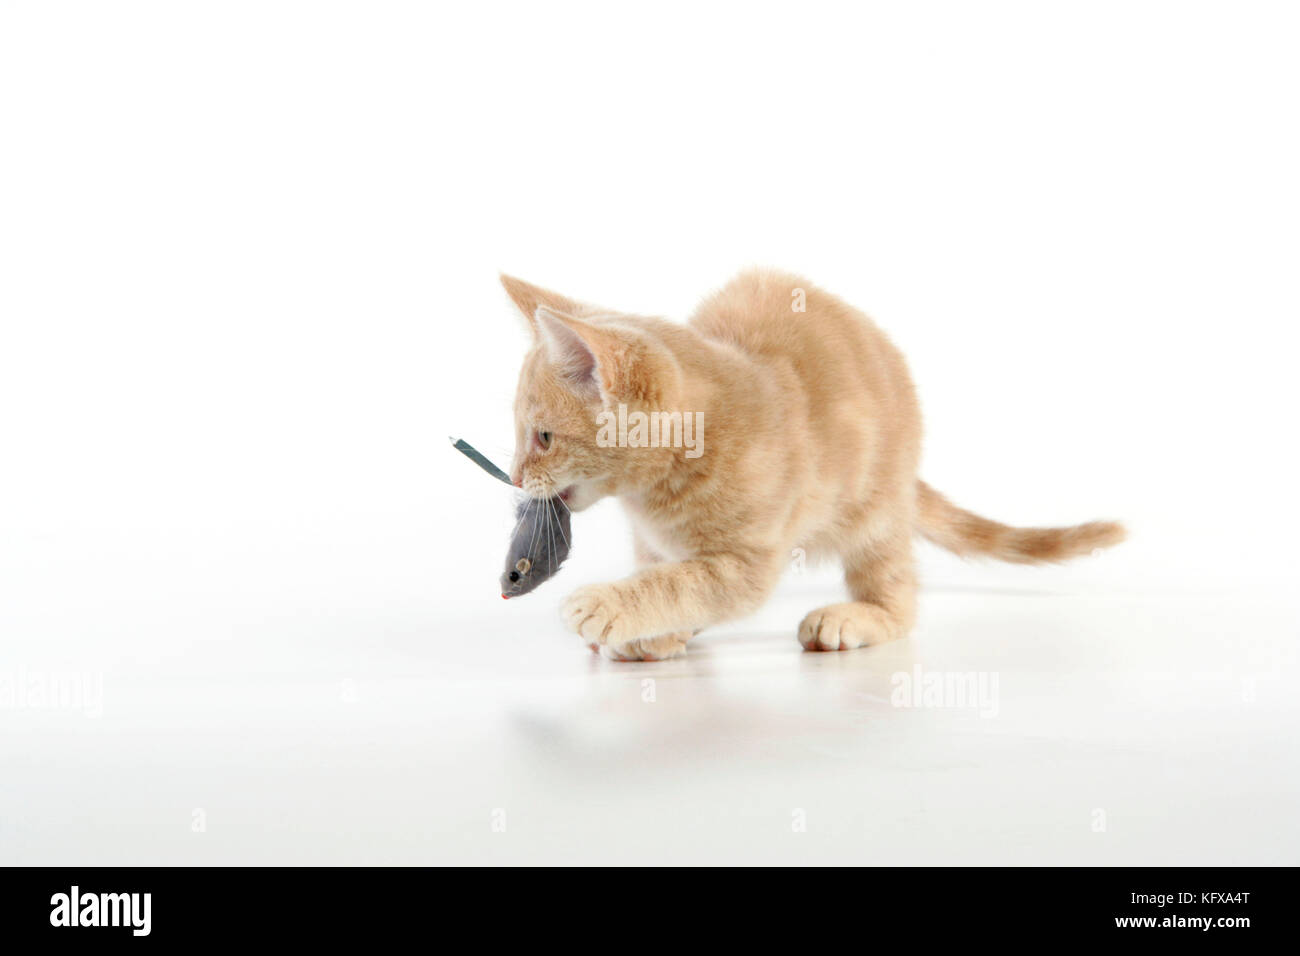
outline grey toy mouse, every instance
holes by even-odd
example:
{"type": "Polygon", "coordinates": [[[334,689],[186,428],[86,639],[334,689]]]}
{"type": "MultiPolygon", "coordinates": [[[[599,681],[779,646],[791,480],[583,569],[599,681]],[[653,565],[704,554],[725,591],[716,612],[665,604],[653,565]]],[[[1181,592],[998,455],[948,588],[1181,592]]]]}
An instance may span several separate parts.
{"type": "MultiPolygon", "coordinates": [[[[570,510],[558,496],[546,499],[526,497],[519,501],[516,525],[509,546],[505,568],[500,579],[502,597],[506,599],[527,594],[556,573],[569,554],[571,538],[570,510]]],[[[494,477],[514,487],[508,475],[465,441],[452,439],[453,446],[494,477]]]]}
{"type": "Polygon", "coordinates": [[[570,511],[559,498],[540,499],[528,497],[519,502],[517,525],[508,550],[505,570],[500,578],[503,598],[515,597],[528,593],[555,574],[570,552],[570,511]]]}

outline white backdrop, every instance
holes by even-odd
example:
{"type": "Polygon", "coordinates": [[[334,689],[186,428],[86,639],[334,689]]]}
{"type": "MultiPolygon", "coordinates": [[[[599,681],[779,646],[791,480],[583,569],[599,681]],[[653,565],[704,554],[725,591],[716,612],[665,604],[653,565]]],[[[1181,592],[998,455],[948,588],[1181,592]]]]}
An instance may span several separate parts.
{"type": "MultiPolygon", "coordinates": [[[[1214,631],[1235,645],[1251,639],[1236,608],[1274,606],[1272,639],[1295,635],[1295,381],[1300,145],[1296,11],[1284,4],[799,4],[658,4],[635,11],[604,4],[6,3],[0,22],[0,671],[102,673],[105,717],[89,731],[65,715],[10,709],[9,760],[33,771],[7,790],[8,852],[19,861],[205,859],[159,835],[136,858],[109,834],[122,824],[148,833],[161,809],[140,794],[165,792],[184,829],[218,766],[258,768],[240,756],[273,715],[311,740],[328,721],[298,697],[310,688],[417,673],[439,654],[475,654],[476,679],[528,673],[572,652],[555,610],[567,590],[631,566],[621,513],[609,504],[576,518],[573,563],[526,602],[501,603],[496,582],[510,520],[508,494],[449,449],[447,436],[467,437],[504,465],[511,445],[510,400],[527,336],[495,280],[498,269],[609,307],[685,318],[700,296],[749,263],[792,268],[872,314],[909,357],[927,419],[924,477],[965,507],[1017,524],[1123,518],[1133,540],[1105,558],[1048,570],[965,564],[925,549],[927,584],[1195,596],[1183,628],[1215,606],[1214,631]],[[70,796],[73,784],[117,795],[97,812],[70,796]]],[[[458,773],[454,721],[445,713],[390,764],[441,746],[439,775],[458,773]]],[[[330,760],[285,729],[281,751],[318,785],[330,760]]],[[[761,624],[793,642],[800,611],[761,624]]],[[[251,797],[244,823],[271,826],[251,797]]],[[[410,727],[395,716],[371,743],[410,727]]],[[[338,765],[365,768],[363,745],[338,765]]]]}

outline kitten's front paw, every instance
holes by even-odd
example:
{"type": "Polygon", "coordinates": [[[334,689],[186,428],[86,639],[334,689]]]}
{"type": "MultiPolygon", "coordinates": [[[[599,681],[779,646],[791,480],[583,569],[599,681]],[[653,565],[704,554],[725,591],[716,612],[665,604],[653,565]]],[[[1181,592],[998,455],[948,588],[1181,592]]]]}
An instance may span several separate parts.
{"type": "Polygon", "coordinates": [[[602,584],[589,586],[578,589],[565,600],[562,607],[562,615],[567,625],[591,646],[625,644],[635,636],[630,627],[631,622],[615,585],[602,584]]]}
{"type": "Polygon", "coordinates": [[[669,660],[686,654],[686,643],[693,634],[689,631],[672,634],[634,639],[623,644],[592,645],[592,649],[608,659],[623,662],[645,661],[650,662],[669,660]]]}

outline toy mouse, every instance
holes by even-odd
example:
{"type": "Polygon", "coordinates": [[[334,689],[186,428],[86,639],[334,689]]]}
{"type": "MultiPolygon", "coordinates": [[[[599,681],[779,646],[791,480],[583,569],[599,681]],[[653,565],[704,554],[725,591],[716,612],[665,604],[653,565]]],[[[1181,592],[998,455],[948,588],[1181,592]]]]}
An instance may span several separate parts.
{"type": "MultiPolygon", "coordinates": [[[[519,502],[516,525],[510,542],[505,569],[501,576],[502,597],[506,599],[527,594],[554,575],[569,555],[571,543],[570,510],[557,495],[547,499],[525,497],[519,502]]],[[[508,475],[465,441],[452,439],[453,446],[494,477],[514,487],[508,475]]]]}

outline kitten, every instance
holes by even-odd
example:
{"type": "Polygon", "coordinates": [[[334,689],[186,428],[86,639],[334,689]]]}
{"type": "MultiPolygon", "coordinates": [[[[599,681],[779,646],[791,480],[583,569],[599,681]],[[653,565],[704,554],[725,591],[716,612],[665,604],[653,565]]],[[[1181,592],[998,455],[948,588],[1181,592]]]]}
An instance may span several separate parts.
{"type": "Polygon", "coordinates": [[[846,650],[902,637],[913,624],[916,585],[911,544],[916,533],[958,554],[1029,563],[1065,560],[1123,540],[1121,525],[1102,521],[1062,528],[1012,528],[962,510],[917,478],[922,423],[913,385],[900,352],[864,314],[796,276],[768,270],[745,271],[703,302],[687,325],[604,310],[502,275],[503,286],[531,325],[534,341],[522,367],[515,405],[516,446],[511,481],[534,497],[558,496],[575,512],[610,494],[618,497],[631,521],[639,570],[624,580],[580,588],[563,603],[563,619],[592,649],[617,660],[656,660],[684,654],[687,640],[703,627],[752,612],[767,598],[797,547],[810,557],[839,556],[852,600],[828,605],[804,616],[797,638],[808,650],[846,650]],[[680,442],[682,421],[697,425],[695,450],[680,442]],[[641,426],[647,418],[663,426],[652,443],[641,426]]]}

